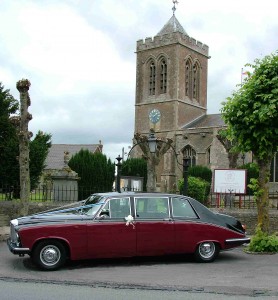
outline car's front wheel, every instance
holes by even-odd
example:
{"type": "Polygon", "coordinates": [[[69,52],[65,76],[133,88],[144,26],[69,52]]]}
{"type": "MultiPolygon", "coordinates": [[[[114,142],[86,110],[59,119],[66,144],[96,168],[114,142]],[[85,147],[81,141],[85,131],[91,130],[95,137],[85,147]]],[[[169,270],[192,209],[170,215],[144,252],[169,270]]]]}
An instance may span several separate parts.
{"type": "Polygon", "coordinates": [[[67,257],[67,255],[65,247],[60,241],[51,240],[47,240],[39,243],[35,248],[32,254],[32,259],[34,263],[42,269],[47,270],[55,270],[62,266],[65,262],[67,257]]]}
{"type": "Polygon", "coordinates": [[[207,241],[209,242],[203,242],[199,244],[198,245],[195,251],[195,259],[199,262],[211,262],[215,260],[219,253],[219,245],[213,242],[207,241]]]}

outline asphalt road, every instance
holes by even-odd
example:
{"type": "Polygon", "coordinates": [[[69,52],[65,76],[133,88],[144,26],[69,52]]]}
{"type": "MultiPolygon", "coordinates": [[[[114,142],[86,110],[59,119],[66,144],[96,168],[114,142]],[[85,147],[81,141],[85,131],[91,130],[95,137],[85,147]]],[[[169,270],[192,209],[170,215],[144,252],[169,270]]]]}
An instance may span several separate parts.
{"type": "Polygon", "coordinates": [[[145,258],[102,260],[95,260],[72,262],[67,263],[62,269],[52,272],[40,271],[34,266],[28,256],[21,258],[10,253],[5,243],[0,241],[0,281],[7,284],[12,282],[35,284],[50,284],[72,286],[81,286],[87,288],[124,290],[143,291],[153,291],[167,293],[175,291],[175,295],[181,292],[195,294],[196,298],[187,299],[211,299],[209,298],[197,298],[197,295],[219,295],[232,296],[239,299],[246,296],[251,297],[255,296],[259,299],[273,298],[278,300],[278,254],[270,255],[257,255],[247,254],[240,248],[220,253],[219,257],[214,263],[204,264],[194,262],[191,256],[154,258],[145,258]]]}

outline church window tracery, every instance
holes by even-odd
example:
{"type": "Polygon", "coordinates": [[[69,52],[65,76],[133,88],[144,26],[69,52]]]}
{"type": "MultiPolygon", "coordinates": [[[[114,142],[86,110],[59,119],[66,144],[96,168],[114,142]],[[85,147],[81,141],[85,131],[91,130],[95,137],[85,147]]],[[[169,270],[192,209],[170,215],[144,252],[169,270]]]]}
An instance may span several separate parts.
{"type": "Polygon", "coordinates": [[[189,145],[188,145],[184,148],[183,152],[183,156],[186,157],[188,157],[190,162],[190,166],[195,166],[196,164],[196,151],[189,145]]]}

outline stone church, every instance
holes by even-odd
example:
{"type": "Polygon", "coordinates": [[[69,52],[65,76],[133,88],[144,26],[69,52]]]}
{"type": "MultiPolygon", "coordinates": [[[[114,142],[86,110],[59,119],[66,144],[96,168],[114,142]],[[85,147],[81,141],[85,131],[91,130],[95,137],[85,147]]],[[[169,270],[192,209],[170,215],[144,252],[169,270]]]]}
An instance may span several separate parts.
{"type": "MultiPolygon", "coordinates": [[[[182,177],[182,157],[190,157],[190,165],[204,165],[209,167],[213,170],[217,168],[228,168],[228,157],[225,149],[216,136],[218,130],[225,127],[220,114],[207,114],[207,92],[209,47],[201,42],[189,36],[177,19],[173,8],[173,15],[156,36],[137,41],[137,45],[135,114],[135,132],[147,136],[152,128],[155,132],[155,136],[162,139],[171,138],[173,142],[172,147],[163,157],[157,169],[157,191],[167,191],[174,190],[178,179],[182,177]]],[[[140,156],[140,149],[135,149],[135,156],[140,156]]],[[[240,158],[239,164],[243,164],[244,160],[240,158]]],[[[248,162],[247,156],[244,163],[248,162]]]]}

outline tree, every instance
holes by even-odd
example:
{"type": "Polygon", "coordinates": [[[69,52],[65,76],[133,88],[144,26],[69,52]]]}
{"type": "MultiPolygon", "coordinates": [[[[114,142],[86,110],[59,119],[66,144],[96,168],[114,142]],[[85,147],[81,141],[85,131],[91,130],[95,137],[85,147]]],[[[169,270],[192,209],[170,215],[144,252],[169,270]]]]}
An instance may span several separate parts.
{"type": "Polygon", "coordinates": [[[78,173],[80,180],[78,184],[79,190],[79,200],[84,199],[93,193],[102,192],[107,192],[112,191],[113,187],[113,183],[115,179],[115,166],[110,159],[107,160],[106,156],[101,153],[93,153],[88,150],[81,149],[80,151],[71,157],[68,164],[71,169],[78,173]]]}
{"type": "MultiPolygon", "coordinates": [[[[19,131],[20,119],[18,115],[19,102],[9,93],[9,90],[5,90],[2,84],[0,82],[0,183],[6,191],[14,191],[13,196],[18,199],[19,195],[20,180],[19,175],[19,140],[18,135],[19,131]]],[[[44,163],[51,143],[50,139],[52,135],[39,131],[34,139],[29,141],[30,151],[30,177],[31,189],[36,187],[40,176],[44,168],[44,163]]]]}
{"type": "Polygon", "coordinates": [[[41,131],[39,131],[33,140],[30,141],[30,179],[31,189],[37,188],[36,187],[43,170],[45,167],[45,161],[51,146],[51,134],[45,133],[41,131]]]}
{"type": "Polygon", "coordinates": [[[29,142],[31,135],[28,130],[28,122],[32,119],[32,115],[28,112],[28,108],[31,102],[28,91],[31,84],[28,79],[22,79],[17,82],[16,86],[20,94],[20,112],[18,137],[19,139],[19,156],[20,178],[20,198],[22,206],[21,213],[22,214],[27,216],[29,208],[30,186],[30,181],[29,152],[30,154],[29,146],[29,142]]]}
{"type": "Polygon", "coordinates": [[[150,192],[155,192],[156,190],[156,169],[165,153],[172,147],[173,140],[168,138],[165,140],[161,138],[156,138],[154,134],[154,129],[152,129],[151,128],[149,137],[146,136],[139,133],[134,134],[134,138],[136,142],[141,149],[147,162],[147,191],[150,192]],[[149,145],[150,140],[155,141],[156,147],[155,151],[153,154],[150,150],[149,145]]]}
{"type": "Polygon", "coordinates": [[[255,184],[257,189],[255,193],[258,212],[258,224],[263,232],[269,233],[269,211],[268,184],[271,160],[278,148],[278,55],[278,51],[261,59],[256,59],[253,64],[246,65],[253,68],[253,74],[250,74],[248,79],[244,81],[243,85],[228,98],[221,110],[224,120],[228,126],[230,140],[235,140],[240,151],[245,152],[252,151],[259,168],[259,177],[255,184]]]}
{"type": "Polygon", "coordinates": [[[228,133],[226,129],[220,129],[218,132],[217,137],[226,150],[228,155],[229,164],[229,168],[233,168],[232,169],[237,167],[237,162],[239,154],[239,151],[237,151],[233,141],[229,140],[228,135],[228,133]]]}
{"type": "Polygon", "coordinates": [[[15,127],[11,121],[11,117],[18,112],[19,102],[11,95],[9,90],[5,89],[0,81],[0,181],[4,188],[9,188],[15,185],[19,180],[19,175],[18,162],[17,158],[19,154],[17,133],[15,127]]]}

